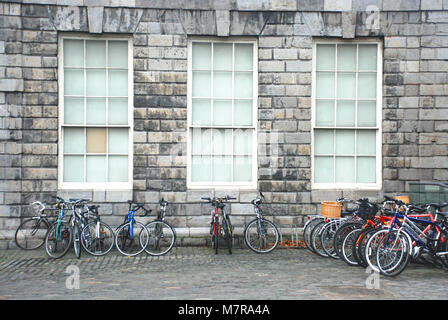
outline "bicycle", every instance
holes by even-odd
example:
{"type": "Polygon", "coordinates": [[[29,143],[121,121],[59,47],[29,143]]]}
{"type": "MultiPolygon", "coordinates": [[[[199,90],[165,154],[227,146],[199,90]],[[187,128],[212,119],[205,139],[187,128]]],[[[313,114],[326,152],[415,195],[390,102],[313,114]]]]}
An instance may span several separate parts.
{"type": "Polygon", "coordinates": [[[273,251],[277,246],[280,238],[278,230],[274,223],[268,220],[263,217],[262,206],[264,196],[262,192],[260,192],[260,198],[253,199],[251,202],[254,207],[256,218],[249,222],[246,226],[244,232],[244,238],[247,246],[253,251],[257,253],[268,253],[273,251]]]}
{"type": "Polygon", "coordinates": [[[90,254],[96,256],[102,256],[106,254],[111,251],[114,245],[115,241],[115,236],[113,231],[111,227],[107,224],[100,220],[100,215],[99,217],[98,210],[99,206],[95,205],[86,206],[87,211],[86,215],[88,220],[92,220],[82,229],[81,236],[81,243],[83,248],[90,254]]]}
{"type": "Polygon", "coordinates": [[[81,234],[83,230],[88,224],[89,222],[87,217],[82,210],[82,208],[87,205],[85,204],[90,200],[86,199],[69,199],[69,203],[71,204],[72,208],[72,212],[70,220],[70,225],[72,230],[73,236],[73,244],[75,255],[79,260],[81,254],[81,234]]]}
{"type": "Polygon", "coordinates": [[[59,197],[56,197],[57,202],[58,214],[56,221],[50,228],[46,234],[45,239],[45,248],[47,255],[52,258],[56,259],[60,258],[66,254],[71,244],[73,235],[72,229],[70,225],[70,221],[64,220],[65,215],[64,212],[70,209],[68,204],[70,203],[59,197]]]}
{"type": "Polygon", "coordinates": [[[224,238],[228,248],[229,254],[232,254],[233,240],[233,227],[231,223],[229,215],[224,209],[226,205],[222,201],[236,200],[236,198],[231,197],[227,195],[226,197],[218,198],[200,198],[206,200],[215,208],[212,211],[212,220],[211,224],[210,231],[212,246],[215,250],[215,254],[218,254],[219,240],[220,237],[224,238]]]}
{"type": "Polygon", "coordinates": [[[135,256],[143,252],[147,246],[149,242],[149,232],[143,223],[139,222],[135,220],[135,214],[138,210],[142,209],[145,213],[141,217],[148,215],[151,211],[150,209],[146,209],[143,204],[135,203],[135,206],[133,201],[128,200],[129,207],[127,215],[125,216],[124,223],[118,227],[116,231],[115,242],[118,251],[122,254],[128,256],[135,256]]]}

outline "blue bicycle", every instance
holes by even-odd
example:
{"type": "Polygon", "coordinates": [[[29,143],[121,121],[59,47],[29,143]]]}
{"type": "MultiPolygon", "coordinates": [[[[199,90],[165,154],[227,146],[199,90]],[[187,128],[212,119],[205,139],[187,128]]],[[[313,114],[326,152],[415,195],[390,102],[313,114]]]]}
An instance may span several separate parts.
{"type": "Polygon", "coordinates": [[[57,201],[56,206],[58,210],[58,216],[56,221],[50,228],[47,233],[45,237],[45,248],[47,255],[55,259],[60,258],[66,254],[70,247],[72,240],[73,236],[73,232],[72,228],[68,219],[64,219],[64,213],[71,208],[69,208],[69,203],[62,198],[56,197],[57,201]]]}

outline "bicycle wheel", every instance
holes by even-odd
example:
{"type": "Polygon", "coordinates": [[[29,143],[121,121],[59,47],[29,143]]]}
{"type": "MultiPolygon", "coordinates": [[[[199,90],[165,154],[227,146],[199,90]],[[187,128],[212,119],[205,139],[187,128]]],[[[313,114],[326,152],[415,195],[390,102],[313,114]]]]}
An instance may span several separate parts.
{"type": "Polygon", "coordinates": [[[213,243],[215,251],[215,254],[218,254],[219,240],[220,229],[220,225],[219,222],[215,221],[213,225],[213,243]]]}
{"type": "Polygon", "coordinates": [[[129,222],[124,224],[117,229],[115,240],[115,244],[119,252],[124,255],[129,256],[135,256],[143,252],[148,244],[149,240],[149,233],[145,226],[142,223],[134,221],[135,222],[129,222]]]}
{"type": "Polygon", "coordinates": [[[342,244],[342,258],[348,265],[353,266],[358,265],[358,262],[354,259],[353,254],[353,244],[355,243],[359,233],[362,229],[354,229],[347,233],[346,235],[343,239],[342,244]]]}
{"type": "Polygon", "coordinates": [[[334,245],[335,252],[338,256],[338,257],[342,259],[342,243],[344,238],[348,233],[354,229],[358,229],[362,227],[362,224],[358,222],[347,222],[338,228],[338,229],[335,234],[334,239],[334,245]]]}
{"type": "Polygon", "coordinates": [[[145,225],[149,233],[149,239],[148,244],[145,249],[148,254],[155,256],[159,256],[164,255],[169,252],[172,248],[174,244],[176,239],[176,235],[174,229],[167,223],[163,221],[156,220],[149,223],[145,225]]]}
{"type": "Polygon", "coordinates": [[[376,260],[380,273],[387,276],[396,276],[402,272],[406,267],[409,262],[410,258],[410,253],[411,245],[406,235],[395,230],[393,230],[385,235],[384,237],[378,245],[378,248],[376,254],[378,259],[376,260]]]}
{"type": "Polygon", "coordinates": [[[310,251],[314,252],[314,251],[311,245],[311,235],[312,231],[317,224],[321,222],[324,218],[322,217],[314,217],[305,224],[303,231],[303,240],[306,246],[310,251]]]}
{"type": "Polygon", "coordinates": [[[36,217],[24,220],[17,229],[15,233],[15,242],[18,247],[25,250],[33,250],[38,248],[42,246],[45,242],[45,237],[47,233],[50,226],[45,220],[36,217]]]}
{"type": "Polygon", "coordinates": [[[244,231],[244,238],[247,246],[253,251],[257,253],[268,253],[273,251],[277,246],[280,238],[278,228],[270,221],[263,218],[261,220],[255,219],[249,222],[246,227],[244,231]]]}
{"type": "Polygon", "coordinates": [[[84,249],[90,254],[96,256],[102,256],[106,254],[112,250],[114,243],[114,233],[111,227],[105,223],[101,221],[92,221],[86,225],[83,229],[81,233],[81,243],[84,249]]]}
{"type": "Polygon", "coordinates": [[[73,242],[75,254],[75,256],[79,259],[81,255],[81,232],[78,224],[76,222],[73,228],[73,242]]]}
{"type": "Polygon", "coordinates": [[[337,254],[334,247],[334,238],[335,234],[341,223],[339,220],[334,220],[329,223],[328,223],[322,228],[320,236],[320,240],[322,247],[323,251],[330,257],[336,259],[340,259],[340,258],[337,254]]]}
{"type": "Polygon", "coordinates": [[[380,229],[382,230],[378,230],[371,235],[367,241],[364,252],[364,259],[372,270],[376,272],[380,272],[379,271],[376,261],[376,253],[378,245],[386,234],[388,233],[388,229],[380,229]]]}
{"type": "Polygon", "coordinates": [[[359,266],[365,267],[368,265],[364,265],[363,262],[362,258],[358,254],[360,246],[362,242],[363,237],[366,233],[372,229],[369,227],[366,228],[362,229],[358,234],[356,238],[356,240],[353,244],[352,252],[353,256],[353,259],[357,262],[359,266]]]}
{"type": "Polygon", "coordinates": [[[310,241],[313,252],[323,257],[328,257],[328,255],[323,249],[322,244],[320,240],[320,236],[322,228],[328,223],[324,220],[320,222],[320,223],[316,225],[312,231],[310,241]]]}
{"type": "Polygon", "coordinates": [[[359,242],[357,245],[357,248],[356,255],[361,266],[365,267],[369,266],[365,256],[365,252],[367,243],[369,239],[372,235],[378,231],[378,228],[369,228],[364,231],[360,237],[359,242]]]}
{"type": "Polygon", "coordinates": [[[62,222],[58,224],[56,223],[52,225],[46,235],[45,240],[45,245],[46,253],[51,257],[56,259],[60,258],[66,254],[70,247],[72,240],[73,234],[72,229],[68,223],[62,222]]]}
{"type": "Polygon", "coordinates": [[[233,229],[229,218],[227,217],[228,218],[224,219],[222,225],[224,236],[225,241],[228,248],[229,254],[232,254],[233,240],[233,229]]]}

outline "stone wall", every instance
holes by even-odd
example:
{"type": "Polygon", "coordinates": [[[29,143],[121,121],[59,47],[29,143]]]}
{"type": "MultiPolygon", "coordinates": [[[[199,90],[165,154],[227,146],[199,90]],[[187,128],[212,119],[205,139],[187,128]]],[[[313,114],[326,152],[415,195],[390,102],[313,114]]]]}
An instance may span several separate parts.
{"type": "MultiPolygon", "coordinates": [[[[200,202],[200,197],[215,194],[209,190],[186,190],[186,154],[171,157],[175,149],[186,145],[187,113],[187,40],[189,36],[247,36],[258,38],[259,80],[258,93],[259,169],[258,184],[266,195],[269,210],[275,215],[275,222],[284,225],[302,225],[304,215],[318,213],[320,201],[333,200],[339,196],[381,198],[383,194],[398,194],[408,191],[408,181],[448,181],[448,1],[442,0],[318,0],[209,0],[205,1],[169,0],[148,1],[140,0],[20,0],[0,2],[0,114],[2,126],[0,130],[0,240],[4,248],[11,245],[10,238],[22,215],[29,213],[28,204],[35,199],[50,202],[53,195],[86,197],[101,205],[100,213],[113,225],[119,224],[126,212],[128,199],[144,202],[154,209],[162,196],[170,202],[170,220],[186,238],[208,232],[209,206],[200,202]],[[129,192],[90,191],[70,192],[58,190],[58,35],[61,31],[97,34],[128,34],[134,38],[134,188],[129,192]],[[379,191],[311,190],[311,82],[313,37],[343,38],[374,37],[383,39],[383,123],[382,127],[383,189],[379,191]],[[279,143],[275,154],[270,153],[273,133],[279,143]]],[[[216,194],[231,194],[239,199],[229,206],[236,224],[241,226],[252,217],[253,211],[250,202],[256,195],[255,191],[220,190],[216,194]]]]}

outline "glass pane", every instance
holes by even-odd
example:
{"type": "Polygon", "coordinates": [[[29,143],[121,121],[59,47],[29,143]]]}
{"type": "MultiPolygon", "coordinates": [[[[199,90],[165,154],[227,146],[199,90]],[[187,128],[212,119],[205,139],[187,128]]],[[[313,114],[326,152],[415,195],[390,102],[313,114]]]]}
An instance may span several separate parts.
{"type": "Polygon", "coordinates": [[[216,70],[224,70],[231,71],[232,69],[232,56],[233,52],[232,44],[214,43],[213,46],[213,69],[216,70]]]}
{"type": "Polygon", "coordinates": [[[105,41],[93,40],[87,40],[86,43],[86,66],[89,67],[105,67],[106,65],[106,43],[105,41]]]}
{"type": "Polygon", "coordinates": [[[86,159],[86,181],[89,182],[105,182],[106,180],[106,156],[87,156],[86,159]]]}
{"type": "Polygon", "coordinates": [[[252,153],[252,146],[253,148],[252,140],[253,130],[251,129],[245,129],[247,130],[239,129],[235,129],[234,132],[234,154],[237,155],[251,155],[252,153]]]}
{"type": "Polygon", "coordinates": [[[211,95],[211,74],[210,72],[196,71],[194,73],[193,71],[192,89],[192,93],[193,97],[210,97],[211,95]]]}
{"type": "Polygon", "coordinates": [[[213,111],[213,125],[231,125],[232,123],[232,101],[230,100],[214,100],[213,111]]]}
{"type": "Polygon", "coordinates": [[[232,96],[232,73],[230,72],[214,72],[214,76],[213,81],[214,81],[213,88],[213,96],[216,98],[231,98],[232,96]]]}
{"type": "Polygon", "coordinates": [[[317,100],[316,103],[316,125],[319,126],[333,126],[334,124],[334,100],[317,100]]]}
{"type": "Polygon", "coordinates": [[[331,156],[334,152],[334,146],[333,148],[334,140],[334,136],[333,138],[334,131],[332,130],[324,130],[318,129],[320,130],[315,130],[314,140],[315,154],[331,154],[331,156]]]}
{"type": "Polygon", "coordinates": [[[250,156],[235,156],[234,158],[233,171],[233,177],[234,181],[239,182],[248,182],[252,181],[252,157],[250,156]]]}
{"type": "Polygon", "coordinates": [[[372,127],[376,126],[376,101],[358,101],[357,123],[358,126],[365,127],[372,127]]]}
{"type": "Polygon", "coordinates": [[[121,96],[125,97],[128,96],[128,71],[109,70],[108,76],[109,86],[109,96],[121,96]]]}
{"type": "Polygon", "coordinates": [[[64,135],[63,139],[64,145],[64,153],[83,153],[84,151],[84,128],[64,128],[64,132],[63,130],[64,135]]]}
{"type": "Polygon", "coordinates": [[[343,155],[353,155],[355,152],[355,131],[353,130],[336,130],[336,154],[343,155]]]}
{"type": "Polygon", "coordinates": [[[193,128],[192,131],[192,154],[196,155],[207,154],[211,154],[211,144],[212,146],[211,140],[212,142],[211,137],[212,129],[207,129],[193,128]]]}
{"type": "Polygon", "coordinates": [[[318,71],[331,71],[335,70],[335,45],[327,44],[320,44],[318,45],[317,46],[317,59],[316,66],[318,71]]]}
{"type": "Polygon", "coordinates": [[[106,122],[106,99],[104,98],[87,98],[86,115],[86,120],[87,124],[105,124],[106,122]]]}
{"type": "Polygon", "coordinates": [[[213,176],[212,181],[217,182],[230,182],[232,178],[232,157],[230,156],[214,156],[212,160],[213,162],[213,176]]]}
{"type": "Polygon", "coordinates": [[[84,156],[72,156],[64,155],[63,174],[63,181],[66,182],[83,182],[84,180],[84,156]]]}
{"type": "Polygon", "coordinates": [[[359,130],[357,133],[357,154],[360,155],[376,155],[376,131],[374,130],[359,130]]]}
{"type": "Polygon", "coordinates": [[[128,152],[128,142],[129,138],[128,133],[128,128],[109,128],[108,133],[109,131],[108,144],[108,152],[111,153],[123,153],[127,154],[128,152]]]}
{"type": "Polygon", "coordinates": [[[84,99],[82,98],[66,97],[64,99],[64,123],[67,124],[83,124],[84,122],[84,99]]]}
{"type": "Polygon", "coordinates": [[[108,121],[109,124],[116,125],[128,124],[128,98],[109,98],[108,121]]]}
{"type": "Polygon", "coordinates": [[[211,69],[211,45],[210,43],[206,43],[194,42],[192,45],[192,68],[195,69],[211,69]]]}
{"type": "Polygon", "coordinates": [[[192,116],[192,124],[195,125],[210,125],[211,121],[210,119],[211,117],[211,111],[210,100],[208,99],[193,99],[192,116]]]}
{"type": "Polygon", "coordinates": [[[319,183],[330,183],[334,181],[334,164],[333,157],[315,157],[314,164],[314,182],[319,183]]]}
{"type": "Polygon", "coordinates": [[[356,96],[356,73],[338,73],[337,79],[338,79],[337,87],[338,95],[337,93],[338,98],[350,98],[354,99],[356,96]]]}
{"type": "Polygon", "coordinates": [[[335,94],[335,74],[330,72],[319,72],[317,73],[316,94],[316,98],[334,98],[335,94]]]}
{"type": "Polygon", "coordinates": [[[108,177],[108,181],[111,182],[127,182],[128,180],[128,157],[126,156],[109,156],[108,177]]]}
{"type": "Polygon", "coordinates": [[[253,68],[253,45],[251,44],[235,44],[235,62],[234,69],[237,70],[252,70],[253,68]]]}
{"type": "Polygon", "coordinates": [[[192,165],[191,178],[193,182],[207,182],[211,181],[211,156],[192,156],[192,165]]]}
{"type": "Polygon", "coordinates": [[[355,101],[338,101],[337,109],[336,122],[337,126],[353,127],[355,124],[355,101]]]}
{"type": "Polygon", "coordinates": [[[252,98],[253,96],[253,76],[252,72],[235,72],[234,75],[234,94],[235,98],[252,98]]]}
{"type": "Polygon", "coordinates": [[[377,69],[377,45],[375,44],[369,44],[367,45],[359,45],[358,62],[358,70],[361,71],[376,71],[377,69]]]}
{"type": "Polygon", "coordinates": [[[376,73],[359,73],[358,76],[358,98],[361,99],[366,98],[370,98],[375,99],[376,97],[376,90],[377,78],[376,73]]]}
{"type": "Polygon", "coordinates": [[[82,70],[68,69],[64,69],[64,94],[67,95],[84,95],[84,71],[82,70]]]}
{"type": "Polygon", "coordinates": [[[128,42],[126,41],[109,41],[108,44],[108,65],[109,67],[118,68],[127,68],[128,66],[128,42]]]}
{"type": "Polygon", "coordinates": [[[336,181],[334,182],[349,183],[353,183],[355,180],[355,175],[354,171],[355,165],[354,157],[336,157],[335,161],[336,171],[335,170],[336,176],[336,181]]]}
{"type": "Polygon", "coordinates": [[[86,152],[89,153],[106,153],[106,128],[87,128],[86,131],[86,152]]]}
{"type": "Polygon", "coordinates": [[[232,129],[213,129],[213,154],[218,155],[228,155],[232,154],[232,129]]]}
{"type": "Polygon", "coordinates": [[[338,58],[337,62],[338,64],[337,69],[340,71],[356,71],[356,45],[338,45],[338,58]]]}
{"type": "Polygon", "coordinates": [[[238,126],[249,125],[247,126],[252,125],[253,116],[252,112],[253,108],[253,101],[251,100],[234,100],[234,125],[240,125],[238,126]]]}
{"type": "Polygon", "coordinates": [[[89,69],[91,70],[86,70],[86,95],[89,96],[105,96],[106,94],[106,72],[107,71],[103,70],[89,69]]]}
{"type": "Polygon", "coordinates": [[[357,182],[360,183],[376,183],[376,161],[375,157],[358,157],[357,160],[357,182]]]}
{"type": "Polygon", "coordinates": [[[84,41],[80,40],[64,39],[64,46],[63,48],[64,52],[63,56],[64,60],[64,66],[79,67],[84,67],[84,41]]]}

